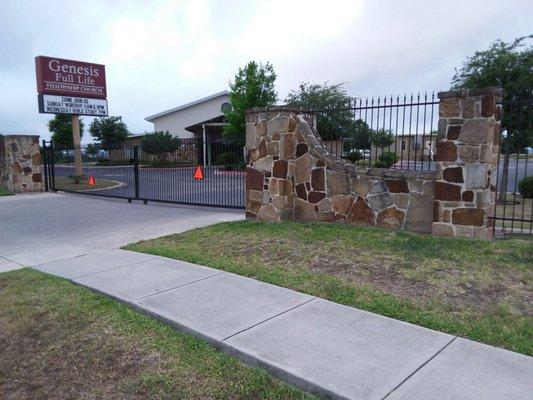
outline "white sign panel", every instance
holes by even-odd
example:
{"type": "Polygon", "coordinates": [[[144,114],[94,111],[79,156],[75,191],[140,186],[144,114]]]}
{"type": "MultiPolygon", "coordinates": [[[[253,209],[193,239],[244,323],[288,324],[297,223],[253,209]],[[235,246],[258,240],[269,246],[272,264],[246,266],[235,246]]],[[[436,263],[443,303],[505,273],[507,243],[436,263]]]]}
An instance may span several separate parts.
{"type": "Polygon", "coordinates": [[[62,114],[69,114],[93,116],[107,116],[108,114],[107,100],[101,99],[82,98],[78,97],[49,95],[45,94],[43,95],[39,95],[39,112],[43,113],[62,114]]]}

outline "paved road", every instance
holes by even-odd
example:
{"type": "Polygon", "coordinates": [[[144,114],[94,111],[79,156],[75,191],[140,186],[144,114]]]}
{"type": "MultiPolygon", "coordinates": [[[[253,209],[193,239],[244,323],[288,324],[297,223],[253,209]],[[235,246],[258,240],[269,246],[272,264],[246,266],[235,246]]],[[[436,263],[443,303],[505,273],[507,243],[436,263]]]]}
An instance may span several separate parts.
{"type": "Polygon", "coordinates": [[[129,204],[125,201],[98,197],[66,194],[43,193],[0,197],[0,269],[18,265],[32,265],[73,256],[100,249],[112,249],[133,242],[179,232],[219,222],[243,219],[245,214],[240,210],[225,210],[200,207],[169,205],[155,203],[147,206],[137,203],[129,204]],[[6,259],[12,261],[8,266],[6,259]]]}
{"type": "MultiPolygon", "coordinates": [[[[220,205],[230,207],[244,207],[244,193],[245,187],[244,176],[231,171],[220,174],[215,167],[209,167],[204,170],[205,179],[201,181],[195,181],[193,177],[195,167],[185,167],[181,168],[139,168],[139,198],[212,205],[220,205]]],[[[125,186],[105,190],[105,194],[109,195],[135,198],[134,171],[133,166],[113,166],[109,167],[91,166],[84,166],[84,176],[94,176],[96,180],[101,179],[114,180],[126,183],[125,186]]],[[[74,166],[57,165],[55,169],[56,176],[67,177],[74,173],[74,166]]]]}

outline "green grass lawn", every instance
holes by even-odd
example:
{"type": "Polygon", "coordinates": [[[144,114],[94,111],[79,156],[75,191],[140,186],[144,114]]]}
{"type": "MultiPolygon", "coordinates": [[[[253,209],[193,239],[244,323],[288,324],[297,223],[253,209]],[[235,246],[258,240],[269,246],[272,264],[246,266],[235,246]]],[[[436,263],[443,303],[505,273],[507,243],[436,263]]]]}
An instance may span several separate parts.
{"type": "Polygon", "coordinates": [[[104,189],[110,187],[116,186],[120,182],[114,180],[110,180],[95,178],[95,186],[90,186],[88,182],[89,177],[86,177],[79,182],[80,183],[75,183],[74,179],[67,177],[55,177],[55,188],[59,190],[82,191],[87,191],[99,189],[104,189]]]}
{"type": "Polygon", "coordinates": [[[8,196],[13,194],[6,190],[7,189],[2,186],[0,186],[0,197],[3,196],[8,196]]]}
{"type": "Polygon", "coordinates": [[[265,370],[247,367],[235,359],[218,351],[204,341],[176,331],[168,326],[107,298],[58,278],[49,276],[33,270],[27,269],[0,274],[0,391],[2,399],[43,399],[48,398],[101,399],[309,399],[314,398],[272,378],[265,370]]]}
{"type": "Polygon", "coordinates": [[[533,355],[533,311],[532,307],[533,241],[521,239],[494,242],[463,239],[449,239],[349,225],[321,223],[298,223],[266,224],[254,222],[240,221],[217,225],[129,245],[126,249],[184,260],[232,272],[394,318],[527,354],[533,355]]]}

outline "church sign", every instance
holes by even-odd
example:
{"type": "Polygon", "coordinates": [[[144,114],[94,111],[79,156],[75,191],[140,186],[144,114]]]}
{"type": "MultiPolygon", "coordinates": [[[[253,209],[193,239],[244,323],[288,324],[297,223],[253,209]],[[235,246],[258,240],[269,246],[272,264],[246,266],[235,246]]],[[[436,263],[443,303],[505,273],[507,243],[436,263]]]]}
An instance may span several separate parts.
{"type": "Polygon", "coordinates": [[[104,65],[72,60],[42,56],[35,57],[39,112],[44,113],[103,116],[108,115],[107,106],[106,78],[104,65]]]}

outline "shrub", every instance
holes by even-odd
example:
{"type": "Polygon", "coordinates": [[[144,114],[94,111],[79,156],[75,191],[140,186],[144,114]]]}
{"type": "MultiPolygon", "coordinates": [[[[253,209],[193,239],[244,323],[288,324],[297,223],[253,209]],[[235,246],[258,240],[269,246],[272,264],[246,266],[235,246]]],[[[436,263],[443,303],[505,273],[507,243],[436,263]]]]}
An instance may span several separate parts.
{"type": "Polygon", "coordinates": [[[395,153],[390,152],[386,152],[382,154],[381,154],[378,158],[374,165],[375,167],[380,168],[389,168],[397,162],[397,157],[395,153]]]}
{"type": "Polygon", "coordinates": [[[238,163],[239,159],[238,155],[236,153],[232,152],[226,152],[219,154],[215,162],[216,165],[232,165],[238,163]]]}
{"type": "Polygon", "coordinates": [[[353,150],[345,155],[343,158],[353,163],[355,163],[362,158],[362,157],[359,151],[355,150],[353,150]]]}
{"type": "Polygon", "coordinates": [[[155,159],[150,161],[146,164],[151,167],[169,167],[174,166],[174,163],[170,162],[172,161],[161,159],[155,159]]]}
{"type": "Polygon", "coordinates": [[[523,178],[518,184],[519,191],[521,196],[524,198],[533,198],[533,176],[530,176],[523,178]]]}

